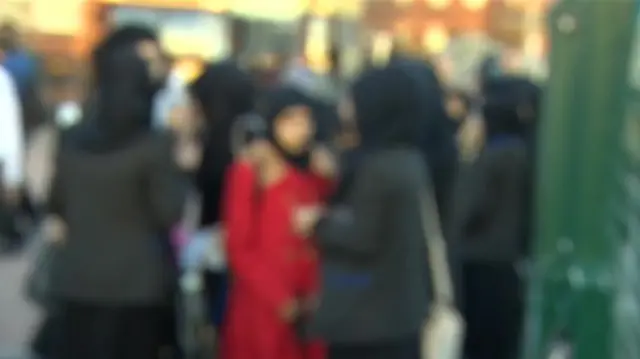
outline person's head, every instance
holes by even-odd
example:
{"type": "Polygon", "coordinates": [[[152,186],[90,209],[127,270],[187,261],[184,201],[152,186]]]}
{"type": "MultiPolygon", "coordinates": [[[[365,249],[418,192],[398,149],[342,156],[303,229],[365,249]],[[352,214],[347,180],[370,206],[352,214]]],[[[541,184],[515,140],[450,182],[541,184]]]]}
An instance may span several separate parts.
{"type": "Polygon", "coordinates": [[[19,33],[15,25],[7,22],[7,23],[0,24],[0,54],[9,52],[17,50],[19,47],[19,33]]]}
{"type": "Polygon", "coordinates": [[[351,92],[356,123],[361,144],[363,147],[416,146],[421,138],[421,109],[424,95],[419,90],[408,72],[403,70],[400,66],[389,65],[383,68],[369,70],[361,75],[354,83],[351,92]]]}
{"type": "Polygon", "coordinates": [[[135,77],[140,80],[144,79],[148,85],[151,96],[161,87],[164,74],[164,59],[154,31],[145,27],[132,25],[119,28],[108,35],[97,45],[92,54],[92,62],[94,73],[94,80],[98,86],[119,82],[127,82],[125,78],[112,76],[117,72],[123,70],[124,57],[128,56],[131,63],[136,62],[145,69],[142,73],[135,77]]]}
{"type": "Polygon", "coordinates": [[[190,86],[190,90],[196,105],[202,113],[207,128],[220,134],[220,136],[226,136],[232,121],[239,116],[251,112],[254,108],[256,92],[254,84],[250,74],[242,70],[233,61],[207,64],[200,74],[190,86]]]}
{"type": "Polygon", "coordinates": [[[130,139],[140,133],[151,129],[151,113],[153,98],[159,87],[157,75],[157,67],[161,58],[155,35],[152,31],[144,28],[131,26],[115,30],[100,42],[93,52],[93,60],[94,77],[97,93],[97,100],[96,123],[101,129],[104,141],[109,147],[130,139]]]}
{"type": "Polygon", "coordinates": [[[269,93],[264,100],[264,117],[267,123],[267,137],[273,145],[275,149],[288,158],[296,158],[305,155],[309,151],[314,139],[316,128],[315,122],[312,115],[312,109],[309,104],[309,99],[303,94],[295,89],[287,88],[278,88],[269,93]]]}
{"type": "Polygon", "coordinates": [[[490,140],[498,136],[523,136],[526,129],[527,124],[535,114],[533,113],[535,104],[534,104],[530,94],[530,83],[525,79],[514,77],[505,76],[488,81],[487,83],[484,99],[483,110],[483,114],[486,124],[486,129],[487,139],[490,140]]]}

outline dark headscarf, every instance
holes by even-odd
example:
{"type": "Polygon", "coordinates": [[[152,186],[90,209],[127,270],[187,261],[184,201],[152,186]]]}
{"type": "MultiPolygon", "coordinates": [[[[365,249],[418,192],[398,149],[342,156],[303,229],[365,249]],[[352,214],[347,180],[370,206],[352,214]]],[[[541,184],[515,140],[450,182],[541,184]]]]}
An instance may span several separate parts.
{"type": "Polygon", "coordinates": [[[202,205],[201,222],[203,226],[210,225],[218,221],[220,216],[219,211],[225,172],[233,159],[231,144],[231,132],[234,123],[243,115],[250,112],[254,109],[255,91],[251,78],[232,61],[225,61],[219,63],[209,64],[198,78],[191,85],[190,89],[204,116],[205,122],[203,138],[203,157],[201,165],[196,174],[197,186],[202,194],[202,205]]]}
{"type": "Polygon", "coordinates": [[[536,121],[538,114],[540,91],[536,85],[524,78],[513,76],[504,76],[488,80],[485,85],[483,113],[486,123],[486,132],[489,142],[496,140],[495,138],[516,137],[526,141],[529,136],[530,129],[536,121]]]}
{"type": "Polygon", "coordinates": [[[398,66],[388,66],[380,69],[373,69],[365,73],[354,82],[352,93],[356,115],[356,121],[360,137],[360,145],[363,149],[368,150],[400,146],[415,146],[419,148],[422,124],[420,120],[421,112],[421,96],[415,83],[408,72],[398,66]]]}
{"type": "Polygon", "coordinates": [[[150,130],[152,101],[158,86],[151,78],[148,64],[138,54],[136,46],[142,40],[155,40],[155,35],[151,31],[138,27],[125,27],[115,31],[104,39],[95,49],[93,53],[93,62],[95,86],[94,108],[90,112],[90,117],[81,130],[82,146],[88,150],[101,152],[114,150],[126,145],[140,136],[150,130]]]}
{"type": "Polygon", "coordinates": [[[300,154],[293,154],[288,152],[277,140],[275,134],[276,124],[278,116],[288,108],[296,106],[303,106],[308,107],[311,112],[312,120],[316,122],[313,111],[314,101],[306,95],[300,91],[291,87],[279,87],[272,89],[266,93],[262,103],[261,111],[266,124],[266,137],[289,163],[299,168],[304,169],[308,168],[310,156],[310,149],[300,154]]]}

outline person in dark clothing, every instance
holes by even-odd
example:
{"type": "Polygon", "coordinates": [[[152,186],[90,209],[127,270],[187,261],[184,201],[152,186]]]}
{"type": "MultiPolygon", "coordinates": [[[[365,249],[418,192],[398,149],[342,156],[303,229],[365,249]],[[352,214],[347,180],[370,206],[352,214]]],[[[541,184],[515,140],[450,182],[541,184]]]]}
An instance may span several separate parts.
{"type": "MultiPolygon", "coordinates": [[[[224,177],[227,169],[233,159],[232,133],[234,126],[243,116],[248,114],[254,109],[256,92],[250,75],[239,68],[232,59],[222,62],[208,65],[206,69],[191,86],[191,90],[204,118],[203,151],[203,160],[196,173],[196,181],[195,186],[201,197],[200,229],[209,228],[219,223],[224,177]]],[[[222,322],[225,309],[227,288],[227,272],[207,270],[205,274],[205,287],[207,298],[211,308],[211,323],[218,327],[222,322]]]]}
{"type": "MultiPolygon", "coordinates": [[[[156,359],[163,342],[161,326],[169,288],[173,285],[172,266],[161,239],[167,239],[166,233],[181,217],[185,195],[185,181],[175,156],[173,139],[168,134],[151,130],[152,98],[160,86],[152,70],[154,61],[161,60],[154,33],[142,28],[126,27],[114,32],[99,44],[93,55],[96,88],[95,108],[90,118],[61,135],[48,208],[50,216],[55,216],[67,226],[66,237],[59,245],[51,279],[52,287],[59,309],[58,341],[54,358],[75,359],[97,358],[114,359],[156,359]]],[[[194,165],[183,159],[184,169],[194,165]]]]}
{"type": "Polygon", "coordinates": [[[420,89],[420,93],[424,96],[421,102],[419,119],[422,125],[417,131],[421,132],[420,147],[430,169],[439,212],[442,223],[446,223],[452,188],[451,184],[454,178],[458,154],[456,148],[456,128],[448,114],[445,105],[445,93],[433,67],[417,59],[396,53],[391,57],[390,66],[396,66],[411,74],[413,80],[420,89]]]}
{"type": "MultiPolygon", "coordinates": [[[[329,209],[315,225],[316,240],[321,252],[323,290],[320,305],[310,331],[326,340],[330,343],[329,359],[420,359],[419,338],[426,315],[432,304],[450,302],[451,298],[439,288],[434,288],[434,298],[430,299],[430,285],[426,243],[421,206],[432,200],[429,175],[420,148],[420,123],[416,119],[416,113],[421,113],[420,104],[424,95],[408,73],[394,66],[367,71],[355,82],[352,91],[356,122],[360,138],[361,153],[353,163],[355,167],[352,182],[346,190],[342,204],[329,209]]],[[[315,222],[302,212],[293,222],[315,222]]]]}
{"type": "Polygon", "coordinates": [[[463,312],[467,323],[467,331],[465,347],[466,357],[470,359],[512,359],[517,357],[523,314],[522,284],[516,269],[526,254],[526,244],[531,186],[528,149],[524,137],[524,127],[519,118],[518,111],[524,100],[517,84],[505,77],[487,82],[483,112],[486,136],[484,148],[474,162],[462,164],[456,183],[449,238],[455,245],[462,261],[463,312]]]}
{"type": "Polygon", "coordinates": [[[218,222],[220,218],[220,199],[224,174],[226,169],[233,159],[231,144],[231,133],[233,124],[241,115],[249,113],[254,109],[255,101],[255,89],[250,76],[231,61],[209,65],[197,80],[192,84],[191,89],[204,117],[204,151],[202,164],[197,172],[197,187],[202,192],[203,198],[201,218],[201,226],[208,226],[218,222]]]}

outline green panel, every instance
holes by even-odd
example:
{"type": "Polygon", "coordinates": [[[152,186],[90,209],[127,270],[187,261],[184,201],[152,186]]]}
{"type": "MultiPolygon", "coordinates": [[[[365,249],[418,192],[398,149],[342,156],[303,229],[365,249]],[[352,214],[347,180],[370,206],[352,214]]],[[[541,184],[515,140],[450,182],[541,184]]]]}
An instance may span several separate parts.
{"type": "MultiPolygon", "coordinates": [[[[628,293],[633,292],[637,307],[640,291],[630,284],[639,267],[635,257],[621,254],[628,253],[626,226],[629,197],[624,178],[630,170],[622,135],[626,134],[633,141],[640,142],[640,133],[629,135],[625,122],[629,108],[628,74],[631,43],[634,34],[638,1],[590,0],[566,0],[557,4],[549,17],[552,48],[550,60],[550,78],[545,96],[543,118],[541,125],[538,162],[535,266],[532,274],[522,358],[533,359],[551,358],[551,352],[570,346],[571,357],[578,359],[613,359],[623,342],[640,345],[640,331],[631,331],[629,320],[626,325],[617,319],[631,307],[628,293]]],[[[631,354],[636,348],[632,348],[618,359],[640,358],[631,354]]]]}

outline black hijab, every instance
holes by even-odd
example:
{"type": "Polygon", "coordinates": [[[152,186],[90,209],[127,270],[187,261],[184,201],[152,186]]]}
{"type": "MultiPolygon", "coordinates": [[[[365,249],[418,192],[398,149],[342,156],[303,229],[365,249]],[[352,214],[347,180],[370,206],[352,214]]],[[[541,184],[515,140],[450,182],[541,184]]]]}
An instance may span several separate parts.
{"type": "Polygon", "coordinates": [[[421,119],[422,113],[420,104],[422,99],[418,88],[412,78],[410,73],[398,66],[391,65],[384,68],[369,70],[356,80],[352,89],[352,94],[356,115],[356,122],[360,137],[360,146],[363,150],[368,151],[391,147],[404,146],[419,148],[423,123],[421,119]]]}
{"type": "Polygon", "coordinates": [[[537,122],[540,94],[540,90],[537,86],[527,79],[515,76],[503,76],[486,81],[484,96],[483,113],[486,124],[486,133],[489,143],[508,137],[518,138],[529,143],[530,132],[537,122]]]}
{"type": "Polygon", "coordinates": [[[155,36],[151,31],[138,27],[125,27],[115,31],[104,39],[94,50],[93,55],[94,80],[96,88],[94,101],[85,126],[78,130],[82,135],[77,137],[85,149],[96,152],[102,152],[115,150],[127,145],[150,130],[152,102],[158,87],[151,77],[148,65],[138,54],[136,47],[139,42],[145,40],[155,40],[155,36]]]}
{"type": "Polygon", "coordinates": [[[219,63],[209,64],[198,78],[191,84],[191,90],[205,118],[205,147],[212,151],[211,155],[224,166],[231,161],[231,149],[230,132],[234,123],[241,115],[246,114],[254,110],[256,91],[250,75],[241,69],[233,61],[225,61],[219,63]]]}
{"type": "Polygon", "coordinates": [[[420,93],[409,73],[395,64],[382,68],[372,68],[364,72],[357,78],[352,87],[351,94],[355,109],[356,125],[360,138],[360,142],[358,146],[343,153],[340,158],[341,178],[332,201],[341,202],[349,191],[354,180],[358,168],[364,159],[371,153],[384,148],[401,147],[414,147],[420,151],[421,129],[424,124],[423,120],[420,116],[420,93]]]}
{"type": "Polygon", "coordinates": [[[312,119],[317,127],[317,121],[314,117],[314,108],[315,102],[309,97],[302,92],[292,87],[279,87],[270,89],[262,100],[261,112],[266,124],[266,137],[286,160],[287,162],[300,169],[307,169],[309,166],[311,148],[300,154],[293,154],[288,152],[276,139],[275,132],[277,119],[280,114],[288,108],[296,106],[303,106],[308,107],[311,112],[312,119]]]}
{"type": "Polygon", "coordinates": [[[255,97],[255,90],[249,75],[243,71],[233,61],[226,61],[218,63],[209,64],[202,73],[191,85],[190,89],[203,114],[205,122],[203,137],[203,155],[202,162],[196,173],[196,185],[202,196],[201,225],[208,226],[218,221],[220,217],[220,205],[224,183],[224,178],[226,170],[233,160],[231,133],[234,124],[243,115],[252,111],[254,107],[255,97]]]}

